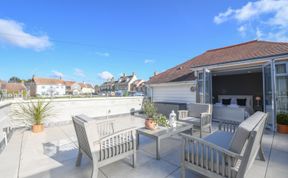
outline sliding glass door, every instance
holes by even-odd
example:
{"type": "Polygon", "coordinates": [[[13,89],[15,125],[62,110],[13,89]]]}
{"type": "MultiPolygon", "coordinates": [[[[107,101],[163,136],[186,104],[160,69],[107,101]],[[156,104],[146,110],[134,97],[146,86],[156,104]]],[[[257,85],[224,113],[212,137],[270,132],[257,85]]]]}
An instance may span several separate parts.
{"type": "Polygon", "coordinates": [[[263,100],[264,112],[268,112],[268,116],[267,127],[273,130],[275,129],[275,95],[274,74],[274,61],[272,60],[263,66],[262,70],[263,76],[263,100]]]}
{"type": "Polygon", "coordinates": [[[288,113],[288,63],[286,62],[276,62],[275,65],[275,83],[276,89],[275,93],[276,101],[276,114],[279,113],[288,113]]]}
{"type": "Polygon", "coordinates": [[[198,71],[197,84],[197,102],[200,103],[212,103],[212,78],[211,71],[207,69],[203,69],[202,71],[198,71]]]}

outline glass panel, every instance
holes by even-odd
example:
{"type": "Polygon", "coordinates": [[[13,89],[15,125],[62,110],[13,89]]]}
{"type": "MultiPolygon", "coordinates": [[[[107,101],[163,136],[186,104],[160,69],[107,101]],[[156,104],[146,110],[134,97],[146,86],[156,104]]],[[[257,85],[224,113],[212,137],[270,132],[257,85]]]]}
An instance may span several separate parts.
{"type": "Polygon", "coordinates": [[[286,72],[286,64],[277,64],[275,65],[276,67],[276,74],[286,74],[287,70],[286,72]]]}
{"type": "Polygon", "coordinates": [[[276,105],[277,113],[282,112],[288,112],[288,76],[277,76],[276,79],[276,105]]]}
{"type": "Polygon", "coordinates": [[[273,129],[274,129],[274,114],[273,97],[272,79],[272,75],[271,64],[270,64],[263,66],[263,71],[264,89],[264,98],[265,96],[264,106],[265,112],[269,113],[268,114],[268,126],[273,129]]]}
{"type": "Polygon", "coordinates": [[[209,71],[205,71],[205,75],[204,75],[205,77],[205,81],[204,79],[205,85],[205,103],[211,103],[211,72],[209,71]]]}

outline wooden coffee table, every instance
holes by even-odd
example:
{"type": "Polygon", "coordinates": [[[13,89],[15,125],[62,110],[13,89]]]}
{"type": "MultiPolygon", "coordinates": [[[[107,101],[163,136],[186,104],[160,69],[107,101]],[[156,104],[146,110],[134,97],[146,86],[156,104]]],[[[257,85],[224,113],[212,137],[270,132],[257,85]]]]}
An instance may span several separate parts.
{"type": "Polygon", "coordinates": [[[160,160],[160,143],[161,139],[163,139],[168,138],[172,136],[188,130],[190,130],[192,135],[193,124],[177,121],[176,127],[174,128],[172,128],[160,127],[154,130],[150,130],[145,128],[145,127],[137,129],[137,149],[139,148],[140,136],[140,134],[151,138],[155,140],[156,142],[156,159],[159,160],[160,160]]]}

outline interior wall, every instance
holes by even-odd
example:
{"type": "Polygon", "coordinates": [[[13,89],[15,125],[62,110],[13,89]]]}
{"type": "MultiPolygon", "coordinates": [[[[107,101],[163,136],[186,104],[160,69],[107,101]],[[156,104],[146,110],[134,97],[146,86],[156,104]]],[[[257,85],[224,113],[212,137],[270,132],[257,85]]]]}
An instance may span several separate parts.
{"type": "Polygon", "coordinates": [[[243,74],[233,75],[215,76],[214,75],[212,80],[213,94],[214,99],[213,100],[214,103],[218,102],[218,95],[253,95],[253,100],[254,106],[256,105],[255,96],[260,96],[262,100],[263,98],[263,86],[262,73],[260,72],[258,73],[243,74]]]}

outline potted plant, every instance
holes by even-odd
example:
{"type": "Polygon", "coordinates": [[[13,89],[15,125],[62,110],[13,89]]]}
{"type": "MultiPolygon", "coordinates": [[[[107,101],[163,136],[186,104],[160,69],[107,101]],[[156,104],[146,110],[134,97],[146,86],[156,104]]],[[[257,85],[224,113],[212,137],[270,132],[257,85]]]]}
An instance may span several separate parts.
{"type": "Polygon", "coordinates": [[[279,133],[284,133],[288,134],[288,113],[280,113],[278,114],[277,115],[277,129],[279,133]]]}
{"type": "Polygon", "coordinates": [[[165,127],[169,127],[169,123],[165,115],[161,114],[155,114],[153,119],[156,124],[156,125],[165,127]]]}
{"type": "Polygon", "coordinates": [[[45,102],[41,100],[39,100],[36,102],[25,103],[19,104],[19,106],[15,111],[15,115],[25,120],[27,125],[32,125],[32,132],[37,133],[41,132],[45,129],[44,128],[43,122],[47,117],[52,116],[52,107],[50,102],[45,102]]]}
{"type": "Polygon", "coordinates": [[[145,121],[145,126],[147,129],[154,130],[156,127],[156,123],[153,118],[157,111],[153,103],[149,101],[145,101],[147,102],[144,102],[143,106],[143,110],[145,114],[147,117],[145,121]]]}

